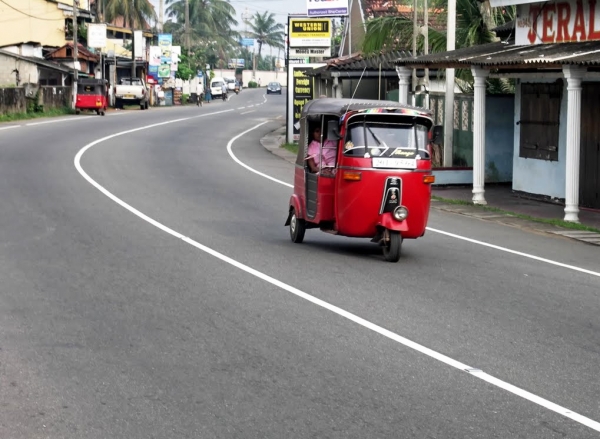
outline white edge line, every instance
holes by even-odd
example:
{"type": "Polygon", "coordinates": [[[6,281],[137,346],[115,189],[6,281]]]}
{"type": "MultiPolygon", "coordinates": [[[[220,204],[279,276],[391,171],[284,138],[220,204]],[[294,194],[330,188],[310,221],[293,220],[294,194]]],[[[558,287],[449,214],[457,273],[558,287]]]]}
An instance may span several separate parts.
{"type": "MultiPolygon", "coordinates": [[[[80,164],[81,158],[86,151],[93,146],[110,139],[127,134],[146,129],[187,120],[195,118],[189,117],[149,125],[113,134],[97,140],[83,147],[76,155],[74,159],[74,164],[79,173],[93,186],[109,198],[141,219],[153,225],[159,229],[239,269],[349,320],[416,351],[457,369],[470,374],[487,382],[573,420],[595,430],[600,432],[600,423],[592,420],[551,402],[464,364],[433,350],[412,341],[340,308],[306,293],[300,290],[237,261],[191,239],[149,217],[114,195],[90,177],[83,169],[80,164]]],[[[265,121],[241,133],[229,141],[227,148],[228,152],[237,163],[257,174],[287,186],[292,186],[252,169],[238,160],[230,149],[233,142],[245,134],[267,123],[265,121]]]]}
{"type": "MultiPolygon", "coordinates": [[[[455,368],[468,373],[495,386],[547,409],[571,419],[596,431],[600,431],[600,423],[518,387],[494,377],[478,369],[470,367],[453,359],[376,325],[344,310],[314,297],[261,273],[262,276],[258,276],[256,270],[251,269],[253,274],[281,288],[335,313],[414,350],[455,368]]],[[[526,257],[595,275],[600,275],[598,273],[531,255],[486,243],[435,229],[427,228],[429,230],[474,243],[526,257]]],[[[228,152],[233,160],[251,172],[293,189],[293,185],[281,181],[254,169],[239,160],[232,151],[233,142],[249,131],[248,130],[231,139],[227,146],[228,152]]],[[[242,270],[250,272],[239,265],[242,270]]],[[[231,265],[237,266],[234,260],[231,265]]],[[[260,124],[250,130],[260,126],[260,124]]]]}
{"type": "Polygon", "coordinates": [[[29,126],[43,125],[46,124],[59,123],[67,121],[74,120],[75,118],[76,117],[71,117],[69,118],[56,119],[54,120],[46,121],[31,123],[27,123],[24,125],[29,126]]]}
{"type": "Polygon", "coordinates": [[[14,125],[12,126],[0,127],[0,130],[7,130],[21,127],[21,125],[14,125]]]}
{"type": "Polygon", "coordinates": [[[251,111],[247,111],[240,113],[242,115],[254,112],[257,110],[249,110],[251,111]]]}
{"type": "Polygon", "coordinates": [[[553,265],[579,272],[588,274],[593,276],[600,277],[600,272],[597,272],[583,268],[555,261],[530,254],[521,252],[470,238],[436,229],[427,227],[427,230],[444,235],[457,239],[462,240],[501,251],[509,253],[531,259],[553,265]]]}

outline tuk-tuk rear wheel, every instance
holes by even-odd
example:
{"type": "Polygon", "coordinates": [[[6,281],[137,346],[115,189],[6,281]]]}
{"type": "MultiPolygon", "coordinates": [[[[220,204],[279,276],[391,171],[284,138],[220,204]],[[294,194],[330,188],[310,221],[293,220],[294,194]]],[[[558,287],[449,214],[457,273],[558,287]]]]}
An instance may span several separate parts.
{"type": "Polygon", "coordinates": [[[290,223],[289,228],[290,226],[290,236],[291,240],[295,243],[302,243],[305,234],[306,228],[304,219],[301,219],[297,217],[294,207],[291,211],[290,223]]]}
{"type": "Polygon", "coordinates": [[[400,232],[396,231],[386,230],[384,237],[383,254],[386,261],[391,262],[398,262],[400,258],[401,253],[402,237],[400,232]]]}

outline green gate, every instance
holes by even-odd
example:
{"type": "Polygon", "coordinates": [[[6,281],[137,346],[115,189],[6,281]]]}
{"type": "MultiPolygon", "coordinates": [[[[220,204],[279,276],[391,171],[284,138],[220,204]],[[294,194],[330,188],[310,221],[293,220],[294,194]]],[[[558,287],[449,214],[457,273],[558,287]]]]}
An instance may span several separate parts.
{"type": "MultiPolygon", "coordinates": [[[[454,103],[453,132],[453,167],[473,167],[473,96],[469,95],[455,95],[454,103]]],[[[433,113],[434,125],[444,125],[445,96],[442,94],[430,94],[430,108],[433,113]]]]}

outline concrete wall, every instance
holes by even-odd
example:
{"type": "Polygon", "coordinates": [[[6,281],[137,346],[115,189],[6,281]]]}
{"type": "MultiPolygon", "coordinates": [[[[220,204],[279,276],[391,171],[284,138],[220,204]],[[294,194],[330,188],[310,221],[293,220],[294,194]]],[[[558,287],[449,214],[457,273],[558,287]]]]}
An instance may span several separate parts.
{"type": "MultiPolygon", "coordinates": [[[[0,88],[0,114],[17,113],[23,113],[27,111],[27,105],[33,103],[38,89],[35,84],[29,84],[24,87],[16,87],[0,88]]],[[[40,87],[37,104],[42,105],[45,110],[56,108],[61,108],[70,106],[71,100],[71,87],[49,87],[40,87]]]]}
{"type": "Polygon", "coordinates": [[[17,113],[22,113],[26,111],[27,105],[25,94],[25,89],[22,87],[13,87],[9,88],[0,88],[0,114],[17,113]]]}
{"type": "Polygon", "coordinates": [[[10,56],[0,53],[0,86],[16,86],[16,74],[13,70],[18,70],[21,83],[36,83],[39,81],[37,65],[31,62],[20,60],[10,56]]]}

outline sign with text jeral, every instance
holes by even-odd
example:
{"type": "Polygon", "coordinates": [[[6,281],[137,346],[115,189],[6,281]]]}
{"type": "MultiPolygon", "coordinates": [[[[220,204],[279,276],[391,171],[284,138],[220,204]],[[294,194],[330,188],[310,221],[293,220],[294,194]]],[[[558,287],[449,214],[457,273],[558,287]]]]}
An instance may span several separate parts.
{"type": "Polygon", "coordinates": [[[331,50],[330,46],[325,48],[290,48],[289,51],[290,56],[296,56],[317,57],[331,57],[331,50]]]}
{"type": "Polygon", "coordinates": [[[330,47],[331,43],[331,19],[290,19],[289,47],[330,47]]]}
{"type": "Polygon", "coordinates": [[[517,14],[515,34],[515,44],[519,45],[600,40],[600,4],[595,0],[566,0],[520,5],[517,8],[517,14]]]}
{"type": "Polygon", "coordinates": [[[307,0],[307,15],[312,17],[325,16],[347,16],[349,11],[348,4],[348,0],[307,0]]]}

